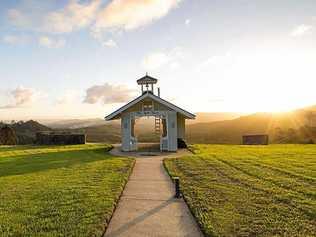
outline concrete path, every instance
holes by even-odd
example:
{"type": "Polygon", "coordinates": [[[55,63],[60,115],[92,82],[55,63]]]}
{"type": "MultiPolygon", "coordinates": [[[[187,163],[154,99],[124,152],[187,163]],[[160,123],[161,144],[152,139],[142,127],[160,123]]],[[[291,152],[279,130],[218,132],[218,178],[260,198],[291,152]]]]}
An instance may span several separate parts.
{"type": "MultiPolygon", "coordinates": [[[[163,158],[169,155],[171,157],[182,155],[183,152],[178,153],[167,153],[162,156],[160,153],[128,153],[129,157],[132,155],[136,157],[136,163],[130,178],[127,184],[105,234],[106,237],[126,236],[135,237],[182,237],[186,236],[190,237],[203,236],[199,229],[186,204],[182,199],[174,199],[174,187],[168,175],[164,169],[162,162],[163,158]]],[[[115,155],[126,155],[126,153],[122,153],[116,148],[111,153],[115,155]]]]}

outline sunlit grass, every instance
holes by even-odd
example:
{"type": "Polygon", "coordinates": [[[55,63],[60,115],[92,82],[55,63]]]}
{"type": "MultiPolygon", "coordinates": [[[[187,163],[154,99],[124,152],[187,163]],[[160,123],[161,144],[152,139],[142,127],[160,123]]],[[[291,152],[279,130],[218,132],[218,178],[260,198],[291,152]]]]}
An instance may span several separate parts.
{"type": "Polygon", "coordinates": [[[183,158],[166,160],[165,164],[172,176],[180,176],[182,191],[190,207],[207,236],[315,236],[316,232],[316,145],[282,145],[260,146],[214,145],[196,145],[192,147],[197,154],[183,158]]]}
{"type": "Polygon", "coordinates": [[[47,146],[43,147],[35,146],[0,147],[0,236],[101,236],[106,227],[118,198],[126,182],[133,163],[132,159],[114,157],[105,152],[111,147],[108,145],[80,145],[76,146],[47,146]]]}

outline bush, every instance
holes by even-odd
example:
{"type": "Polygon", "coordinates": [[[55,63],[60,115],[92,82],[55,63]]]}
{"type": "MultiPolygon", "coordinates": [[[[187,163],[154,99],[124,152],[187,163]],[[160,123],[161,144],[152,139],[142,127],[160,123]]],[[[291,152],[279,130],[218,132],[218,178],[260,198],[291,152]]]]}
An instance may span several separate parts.
{"type": "Polygon", "coordinates": [[[0,145],[17,145],[17,138],[14,130],[10,127],[6,125],[0,129],[0,145]]]}

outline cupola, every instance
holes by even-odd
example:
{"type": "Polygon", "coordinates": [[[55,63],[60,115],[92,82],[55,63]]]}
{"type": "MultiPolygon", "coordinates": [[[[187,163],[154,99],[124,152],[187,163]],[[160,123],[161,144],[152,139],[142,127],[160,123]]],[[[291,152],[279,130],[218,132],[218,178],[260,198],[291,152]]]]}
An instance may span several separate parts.
{"type": "MultiPolygon", "coordinates": [[[[150,76],[146,73],[147,74],[143,77],[137,80],[137,84],[140,85],[141,85],[141,90],[142,94],[147,93],[155,94],[154,93],[154,83],[155,85],[158,81],[158,79],[156,79],[150,76]]],[[[160,94],[159,91],[159,87],[158,90],[158,94],[160,94]]]]}

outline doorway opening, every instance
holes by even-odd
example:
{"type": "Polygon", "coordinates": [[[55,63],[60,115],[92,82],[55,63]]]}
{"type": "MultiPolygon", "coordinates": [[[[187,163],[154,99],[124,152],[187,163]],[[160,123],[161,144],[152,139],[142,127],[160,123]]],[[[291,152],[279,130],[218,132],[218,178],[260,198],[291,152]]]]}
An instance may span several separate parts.
{"type": "Polygon", "coordinates": [[[161,134],[161,126],[162,128],[161,120],[159,117],[151,116],[143,116],[135,119],[134,130],[134,137],[136,138],[137,142],[137,151],[144,152],[156,152],[160,151],[161,147],[160,148],[161,134]]]}

